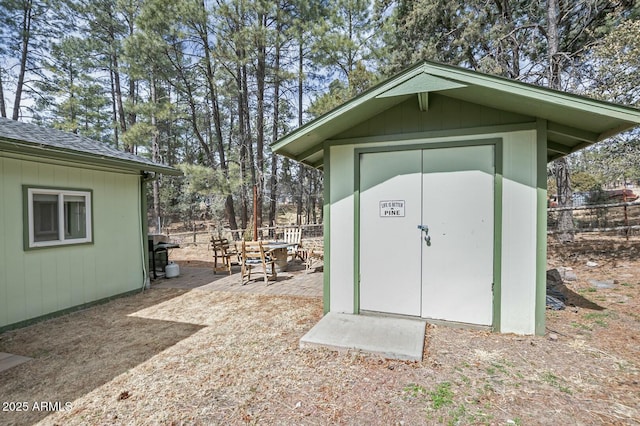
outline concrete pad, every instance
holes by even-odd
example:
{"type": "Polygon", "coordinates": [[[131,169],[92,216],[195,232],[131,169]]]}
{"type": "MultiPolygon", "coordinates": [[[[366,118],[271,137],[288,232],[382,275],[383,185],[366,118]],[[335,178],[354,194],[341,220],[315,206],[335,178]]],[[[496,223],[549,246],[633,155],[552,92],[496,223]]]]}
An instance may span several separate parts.
{"type": "Polygon", "coordinates": [[[16,366],[32,359],[32,358],[9,354],[7,353],[0,353],[0,372],[16,366]]]}
{"type": "Polygon", "coordinates": [[[379,315],[361,315],[328,313],[305,335],[301,338],[300,343],[301,348],[318,346],[340,351],[354,349],[391,359],[410,360],[422,360],[424,344],[426,321],[421,319],[403,318],[379,315]]]}

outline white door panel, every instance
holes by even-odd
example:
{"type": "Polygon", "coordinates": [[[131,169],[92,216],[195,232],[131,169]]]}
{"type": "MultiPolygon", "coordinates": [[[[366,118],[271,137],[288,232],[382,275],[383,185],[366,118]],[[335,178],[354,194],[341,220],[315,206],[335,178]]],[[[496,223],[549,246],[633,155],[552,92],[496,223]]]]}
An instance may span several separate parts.
{"type": "Polygon", "coordinates": [[[493,147],[489,146],[468,147],[425,150],[423,154],[423,223],[429,227],[432,245],[423,247],[422,304],[422,317],[483,325],[492,324],[493,298],[492,294],[493,274],[493,256],[494,186],[493,147]]]}
{"type": "Polygon", "coordinates": [[[477,324],[492,325],[493,295],[494,154],[492,145],[361,154],[360,160],[360,310],[374,311],[477,324]],[[405,209],[396,216],[382,216],[380,203],[384,201],[401,201],[405,209]],[[428,225],[431,245],[427,246],[419,229],[419,224],[428,225]]]}
{"type": "Polygon", "coordinates": [[[416,316],[420,315],[421,268],[420,249],[420,236],[417,227],[421,219],[421,151],[400,151],[385,153],[369,153],[361,155],[360,166],[360,309],[364,310],[416,316]],[[404,201],[404,216],[381,217],[381,208],[379,204],[383,201],[404,201]]]}

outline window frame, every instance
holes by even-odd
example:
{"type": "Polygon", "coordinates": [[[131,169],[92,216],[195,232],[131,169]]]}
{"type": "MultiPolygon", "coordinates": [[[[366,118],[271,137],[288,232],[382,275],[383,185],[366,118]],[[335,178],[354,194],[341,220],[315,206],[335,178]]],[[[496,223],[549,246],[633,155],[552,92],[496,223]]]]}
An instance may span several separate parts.
{"type": "Polygon", "coordinates": [[[23,213],[24,217],[23,224],[24,246],[25,251],[29,250],[54,247],[93,244],[93,191],[89,189],[65,188],[28,185],[23,185],[23,213]],[[57,197],[57,227],[58,239],[43,241],[36,241],[35,233],[34,195],[53,195],[57,197]],[[73,238],[66,235],[66,225],[68,221],[68,210],[65,204],[65,197],[83,197],[85,209],[84,214],[85,223],[84,224],[84,237],[80,238],[73,238]]]}

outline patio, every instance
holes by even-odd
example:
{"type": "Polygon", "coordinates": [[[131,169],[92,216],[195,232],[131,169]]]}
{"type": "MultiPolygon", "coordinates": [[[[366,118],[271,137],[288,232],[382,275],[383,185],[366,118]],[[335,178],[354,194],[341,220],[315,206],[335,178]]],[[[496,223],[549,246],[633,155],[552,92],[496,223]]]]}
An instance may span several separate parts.
{"type": "Polygon", "coordinates": [[[303,265],[296,261],[291,261],[287,272],[279,272],[277,280],[266,285],[261,279],[261,275],[257,274],[256,279],[244,285],[240,284],[240,266],[233,266],[231,275],[219,272],[214,275],[212,267],[206,266],[202,263],[198,266],[193,266],[187,261],[176,261],[180,266],[180,276],[173,278],[159,278],[151,282],[151,288],[195,289],[207,291],[221,291],[267,295],[310,297],[322,298],[323,272],[306,271],[303,265]]]}

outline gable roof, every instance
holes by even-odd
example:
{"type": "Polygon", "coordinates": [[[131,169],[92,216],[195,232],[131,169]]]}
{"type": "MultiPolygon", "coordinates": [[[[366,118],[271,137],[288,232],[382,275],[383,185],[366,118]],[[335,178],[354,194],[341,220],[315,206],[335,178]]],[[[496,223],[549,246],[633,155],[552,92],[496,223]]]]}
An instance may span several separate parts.
{"type": "Polygon", "coordinates": [[[174,175],[182,175],[180,171],[173,168],[130,153],[121,151],[110,145],[82,136],[36,125],[29,123],[21,122],[0,117],[0,152],[9,152],[15,154],[33,156],[97,166],[102,166],[133,171],[143,171],[174,175]]]}
{"type": "Polygon", "coordinates": [[[427,98],[427,93],[436,92],[444,96],[500,110],[508,111],[530,117],[534,123],[537,118],[547,120],[547,160],[560,157],[634,127],[640,124],[640,110],[633,108],[529,84],[448,65],[424,61],[379,84],[329,112],[289,133],[272,144],[272,151],[315,167],[322,167],[323,142],[416,95],[421,105],[427,98]]]}

